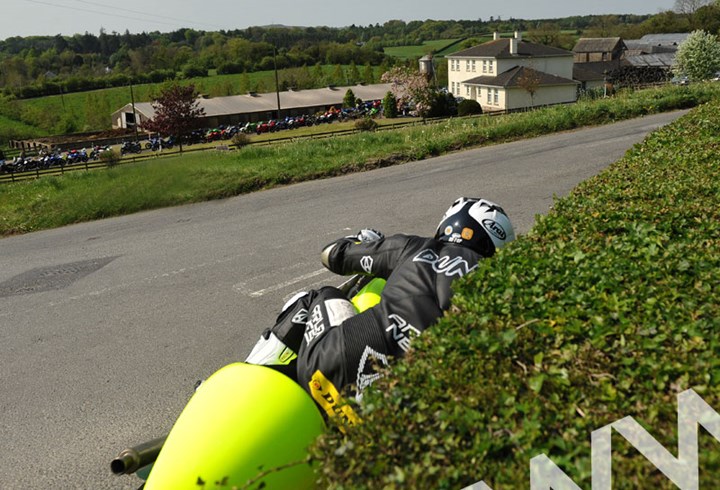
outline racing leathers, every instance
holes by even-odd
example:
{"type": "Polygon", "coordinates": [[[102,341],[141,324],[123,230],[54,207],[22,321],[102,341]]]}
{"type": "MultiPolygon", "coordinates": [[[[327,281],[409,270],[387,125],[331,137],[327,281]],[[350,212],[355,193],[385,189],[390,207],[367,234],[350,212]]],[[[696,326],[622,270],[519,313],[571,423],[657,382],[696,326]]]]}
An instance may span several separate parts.
{"type": "Polygon", "coordinates": [[[322,259],[327,268],[340,275],[364,274],[382,278],[387,281],[378,305],[355,315],[350,303],[338,289],[329,287],[310,292],[285,309],[274,327],[264,335],[275,334],[288,348],[297,353],[296,379],[329,415],[339,415],[354,423],[354,413],[342,412],[338,404],[340,396],[354,394],[359,400],[364,389],[381,376],[376,368],[388,365],[391,358],[404,356],[414,338],[436,322],[450,306],[452,282],[476,268],[481,255],[467,247],[441,242],[436,239],[398,234],[363,243],[353,237],[339,239],[324,249],[322,259]]]}

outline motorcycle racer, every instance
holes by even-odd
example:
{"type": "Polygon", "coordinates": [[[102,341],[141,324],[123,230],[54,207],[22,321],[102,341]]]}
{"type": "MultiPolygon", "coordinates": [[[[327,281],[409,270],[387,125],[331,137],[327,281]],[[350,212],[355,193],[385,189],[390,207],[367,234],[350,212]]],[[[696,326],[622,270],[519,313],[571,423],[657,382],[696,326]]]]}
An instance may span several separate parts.
{"type": "Polygon", "coordinates": [[[500,248],[515,238],[513,227],[505,211],[495,203],[484,199],[463,197],[456,200],[443,215],[433,238],[399,234],[387,237],[375,230],[365,228],[356,235],[339,239],[324,248],[321,254],[322,264],[333,272],[343,275],[362,274],[386,280],[379,303],[360,314],[339,288],[326,287],[297,295],[286,304],[273,327],[265,331],[247,359],[246,363],[270,366],[293,378],[307,391],[328,416],[339,416],[351,424],[360,420],[350,406],[341,403],[342,396],[351,395],[360,400],[364,389],[381,376],[376,368],[388,365],[391,359],[401,357],[408,351],[413,339],[435,323],[450,306],[452,282],[474,270],[481,259],[490,257],[500,248]]]}

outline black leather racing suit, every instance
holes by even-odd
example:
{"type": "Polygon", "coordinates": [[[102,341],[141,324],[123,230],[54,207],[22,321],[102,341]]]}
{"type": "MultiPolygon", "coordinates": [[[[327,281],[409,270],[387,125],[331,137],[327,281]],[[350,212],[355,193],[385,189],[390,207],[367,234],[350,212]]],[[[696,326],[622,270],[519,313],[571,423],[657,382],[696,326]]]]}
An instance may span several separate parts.
{"type": "MultiPolygon", "coordinates": [[[[314,338],[304,337],[299,349],[297,371],[299,383],[305,387],[317,385],[313,376],[320,370],[323,380],[329,380],[339,392],[349,388],[358,395],[379,376],[374,365],[388,365],[389,357],[400,357],[407,351],[412,339],[436,322],[450,306],[452,282],[476,268],[481,255],[468,248],[417,236],[396,235],[370,242],[359,242],[351,238],[337,240],[324,258],[327,267],[334,272],[343,275],[358,273],[373,275],[387,280],[380,303],[371,309],[346,319],[336,327],[326,329],[314,338]]],[[[338,291],[333,288],[323,288],[320,300],[328,293],[332,296],[338,291]]]]}

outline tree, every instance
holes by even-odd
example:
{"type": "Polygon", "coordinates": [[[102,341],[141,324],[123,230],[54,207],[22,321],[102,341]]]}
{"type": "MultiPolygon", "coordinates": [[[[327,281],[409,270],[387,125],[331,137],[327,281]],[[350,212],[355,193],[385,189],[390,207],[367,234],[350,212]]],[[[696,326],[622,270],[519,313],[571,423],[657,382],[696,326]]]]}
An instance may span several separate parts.
{"type": "Polygon", "coordinates": [[[712,34],[716,34],[720,33],[720,3],[715,3],[715,4],[704,6],[695,11],[692,16],[691,22],[692,26],[692,30],[703,30],[712,34]]]}
{"type": "Polygon", "coordinates": [[[690,15],[702,7],[715,3],[715,0],[675,0],[674,9],[675,12],[682,14],[690,15]]]}
{"type": "Polygon", "coordinates": [[[526,36],[528,40],[538,44],[566,49],[569,48],[571,49],[574,43],[574,39],[572,36],[563,33],[558,24],[549,22],[543,22],[533,28],[529,29],[526,36]]]}
{"type": "Polygon", "coordinates": [[[435,98],[435,91],[430,85],[428,78],[418,71],[408,67],[395,67],[388,71],[382,74],[381,80],[385,83],[391,83],[391,90],[401,107],[409,104],[414,103],[419,116],[426,117],[432,106],[435,98]]]}
{"type": "Polygon", "coordinates": [[[540,73],[532,68],[526,67],[522,69],[522,75],[518,78],[517,82],[520,87],[527,91],[531,99],[531,106],[534,107],[534,97],[541,83],[541,77],[540,73]]]}
{"type": "Polygon", "coordinates": [[[383,108],[383,113],[386,118],[396,118],[398,114],[397,100],[394,94],[390,91],[388,91],[382,102],[383,108]]]}
{"type": "Polygon", "coordinates": [[[601,16],[594,17],[592,22],[588,29],[585,30],[584,35],[586,37],[599,37],[601,38],[618,36],[621,29],[621,24],[617,15],[603,15],[601,16]]]}
{"type": "Polygon", "coordinates": [[[175,137],[182,153],[182,139],[197,125],[197,120],[205,114],[204,109],[199,107],[198,94],[193,84],[182,86],[173,82],[161,89],[160,95],[152,102],[155,113],[154,117],[144,123],[143,129],[158,133],[162,135],[171,135],[175,137]]]}
{"type": "Polygon", "coordinates": [[[342,106],[345,108],[352,108],[356,106],[356,98],[352,90],[348,89],[346,92],[344,97],[342,106]]]}
{"type": "Polygon", "coordinates": [[[369,64],[371,63],[366,63],[363,70],[362,78],[362,82],[368,84],[372,84],[375,82],[374,73],[373,67],[369,64]]]}
{"type": "Polygon", "coordinates": [[[355,61],[351,61],[350,65],[348,69],[347,75],[349,83],[354,84],[358,83],[361,79],[360,73],[356,65],[355,61]]]}
{"type": "Polygon", "coordinates": [[[686,75],[691,81],[698,81],[710,79],[720,70],[720,47],[717,36],[713,35],[701,30],[696,30],[691,33],[686,40],[679,47],[676,56],[675,63],[672,69],[673,73],[677,75],[686,75]]]}

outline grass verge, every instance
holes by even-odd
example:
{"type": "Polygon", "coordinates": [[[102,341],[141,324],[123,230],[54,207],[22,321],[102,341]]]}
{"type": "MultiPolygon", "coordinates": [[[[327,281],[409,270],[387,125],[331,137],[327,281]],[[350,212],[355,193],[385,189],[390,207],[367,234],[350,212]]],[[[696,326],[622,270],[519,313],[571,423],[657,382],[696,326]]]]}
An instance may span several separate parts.
{"type": "MultiPolygon", "coordinates": [[[[414,350],[363,397],[363,423],[346,434],[328,433],[314,447],[321,488],[425,488],[458,489],[484,479],[493,489],[530,488],[529,460],[545,453],[583,489],[591,486],[590,433],[626,416],[632,416],[675,456],[677,452],[677,393],[692,387],[714,409],[720,411],[720,185],[719,142],[720,102],[713,101],[656,133],[600,175],[580,185],[569,196],[557,201],[552,212],[538,220],[531,233],[515,242],[458,284],[451,314],[414,343],[414,350]]],[[[621,437],[613,437],[612,453],[613,488],[677,488],[621,437]]],[[[700,430],[700,488],[715,488],[720,480],[720,454],[717,443],[700,430]]]]}
{"type": "Polygon", "coordinates": [[[690,87],[669,87],[630,93],[610,99],[583,102],[504,116],[451,119],[438,124],[310,141],[300,141],[268,147],[248,147],[232,152],[206,152],[180,155],[134,165],[125,165],[104,171],[70,174],[11,184],[0,185],[0,237],[167,206],[227,197],[279,185],[375,168],[435,156],[452,151],[630,118],[652,113],[691,107],[715,97],[720,90],[717,84],[698,84],[690,87]]]}

